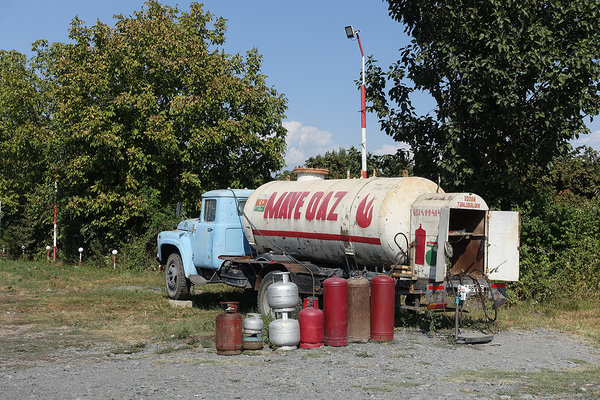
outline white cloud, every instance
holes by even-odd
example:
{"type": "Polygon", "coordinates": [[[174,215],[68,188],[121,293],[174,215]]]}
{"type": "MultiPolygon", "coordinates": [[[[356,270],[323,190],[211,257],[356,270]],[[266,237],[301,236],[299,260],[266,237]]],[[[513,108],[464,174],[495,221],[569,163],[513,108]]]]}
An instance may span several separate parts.
{"type": "Polygon", "coordinates": [[[333,141],[333,134],[328,131],[312,126],[306,126],[297,121],[286,121],[282,124],[288,131],[287,140],[287,149],[285,159],[288,168],[301,165],[307,158],[333,150],[337,150],[340,146],[333,141]]]}
{"type": "Polygon", "coordinates": [[[400,149],[409,150],[409,147],[407,143],[401,142],[402,143],[390,144],[385,144],[381,147],[377,149],[372,151],[374,153],[373,154],[377,155],[396,154],[397,150],[400,149]]]}
{"type": "Polygon", "coordinates": [[[571,142],[571,144],[575,147],[583,145],[592,147],[596,150],[600,150],[600,130],[594,132],[587,135],[582,136],[578,139],[571,142]]]}

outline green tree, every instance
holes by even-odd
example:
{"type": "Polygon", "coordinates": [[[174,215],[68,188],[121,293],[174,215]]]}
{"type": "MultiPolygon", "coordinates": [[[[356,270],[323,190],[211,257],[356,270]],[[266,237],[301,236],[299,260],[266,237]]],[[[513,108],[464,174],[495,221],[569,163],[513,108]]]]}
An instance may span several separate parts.
{"type": "MultiPolygon", "coordinates": [[[[325,168],[329,170],[328,179],[345,179],[349,170],[351,177],[359,177],[361,170],[361,152],[353,146],[347,150],[343,148],[327,152],[323,155],[319,155],[309,158],[305,161],[304,165],[311,168],[325,168]]],[[[369,169],[368,174],[375,170],[377,176],[392,177],[402,176],[404,170],[412,172],[412,165],[409,154],[406,150],[400,149],[394,154],[382,155],[378,156],[371,153],[367,153],[367,165],[369,169]]]]}
{"type": "Polygon", "coordinates": [[[372,108],[379,116],[382,129],[397,140],[408,142],[414,154],[416,173],[432,178],[439,173],[445,189],[474,191],[486,197],[492,204],[511,207],[533,197],[535,184],[547,171],[554,157],[568,150],[568,141],[588,131],[583,121],[586,115],[597,115],[600,111],[599,85],[600,81],[600,4],[597,0],[543,1],[490,0],[481,2],[463,0],[451,2],[430,2],[419,0],[388,0],[390,16],[405,25],[407,31],[413,38],[411,44],[401,49],[401,59],[384,72],[371,57],[368,63],[368,97],[372,108]],[[434,111],[424,115],[418,114],[411,101],[411,94],[424,91],[432,96],[436,104],[434,111]]]}
{"type": "Polygon", "coordinates": [[[69,36],[72,43],[37,42],[35,61],[41,75],[45,76],[53,102],[51,146],[54,150],[52,162],[57,168],[62,205],[61,219],[74,247],[79,247],[78,238],[88,243],[96,241],[105,248],[132,239],[144,232],[156,212],[180,200],[197,209],[202,191],[222,187],[253,187],[261,183],[282,166],[286,132],[282,125],[286,103],[285,98],[265,83],[266,77],[260,73],[261,57],[256,50],[249,50],[245,56],[228,54],[221,48],[225,41],[226,21],[203,10],[201,4],[191,3],[189,13],[149,0],[141,11],[129,17],[117,16],[115,28],[99,22],[88,28],[78,17],[72,21],[69,36]]]}
{"type": "Polygon", "coordinates": [[[578,202],[579,199],[591,199],[596,198],[600,199],[600,153],[592,148],[585,146],[581,146],[555,159],[552,165],[552,169],[543,179],[544,186],[542,190],[546,190],[557,193],[560,196],[578,202]]]}
{"type": "Polygon", "coordinates": [[[51,231],[52,219],[52,188],[45,179],[44,171],[48,169],[47,159],[48,121],[48,105],[45,99],[42,81],[32,67],[28,65],[26,56],[15,51],[0,50],[0,202],[2,202],[2,221],[0,227],[0,242],[8,248],[11,254],[21,254],[21,244],[26,246],[28,251],[37,243],[42,242],[49,245],[47,233],[51,231]]]}

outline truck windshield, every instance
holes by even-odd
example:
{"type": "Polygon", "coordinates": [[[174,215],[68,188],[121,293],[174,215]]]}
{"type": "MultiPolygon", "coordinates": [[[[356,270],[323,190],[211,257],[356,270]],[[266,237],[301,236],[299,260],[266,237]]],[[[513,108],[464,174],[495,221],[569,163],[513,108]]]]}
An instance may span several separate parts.
{"type": "Polygon", "coordinates": [[[215,221],[216,213],[216,199],[209,199],[204,201],[204,207],[203,218],[204,222],[213,222],[215,221]]]}

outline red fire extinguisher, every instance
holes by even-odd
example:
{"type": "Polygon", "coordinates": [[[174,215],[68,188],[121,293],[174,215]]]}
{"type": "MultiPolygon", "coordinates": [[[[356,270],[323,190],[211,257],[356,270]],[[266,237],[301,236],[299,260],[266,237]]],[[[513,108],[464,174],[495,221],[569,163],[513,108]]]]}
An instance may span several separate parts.
{"type": "Polygon", "coordinates": [[[323,346],[324,324],[324,319],[323,312],[319,309],[318,302],[318,298],[314,297],[305,298],[304,309],[299,312],[300,340],[299,348],[317,348],[323,346]]]}
{"type": "Polygon", "coordinates": [[[424,264],[425,262],[426,235],[426,231],[422,227],[420,223],[419,228],[415,230],[415,264],[420,265],[424,264]]]}
{"type": "Polygon", "coordinates": [[[347,304],[348,290],[348,284],[346,280],[335,275],[330,278],[326,279],[323,284],[324,290],[324,344],[330,346],[347,346],[348,342],[347,304]]]}

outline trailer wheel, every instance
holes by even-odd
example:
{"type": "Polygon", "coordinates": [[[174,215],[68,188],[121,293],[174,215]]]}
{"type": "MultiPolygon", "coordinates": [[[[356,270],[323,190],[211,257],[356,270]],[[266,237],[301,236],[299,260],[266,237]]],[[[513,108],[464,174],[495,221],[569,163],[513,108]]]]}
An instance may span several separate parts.
{"type": "MultiPolygon", "coordinates": [[[[267,296],[267,292],[268,288],[274,281],[274,273],[269,271],[262,279],[258,289],[257,298],[257,304],[259,312],[263,315],[268,316],[275,317],[274,313],[268,303],[267,296]]],[[[274,271],[275,272],[279,271],[274,271]]]]}
{"type": "Polygon", "coordinates": [[[166,287],[169,298],[176,300],[188,299],[190,296],[190,290],[191,282],[186,278],[181,258],[178,253],[173,253],[167,258],[166,273],[166,287]]]}

